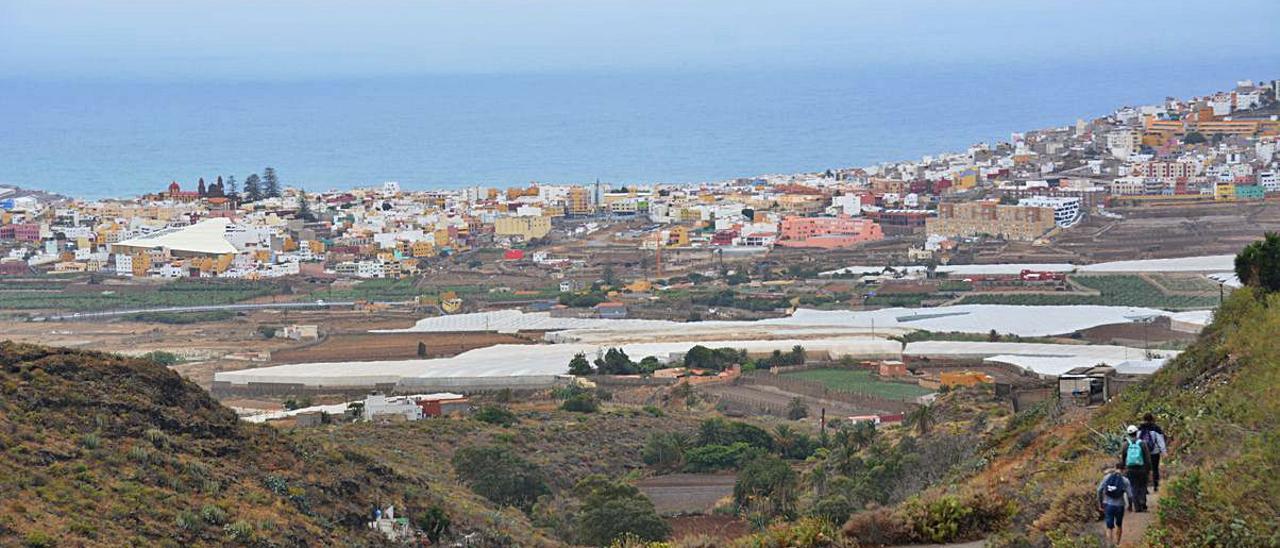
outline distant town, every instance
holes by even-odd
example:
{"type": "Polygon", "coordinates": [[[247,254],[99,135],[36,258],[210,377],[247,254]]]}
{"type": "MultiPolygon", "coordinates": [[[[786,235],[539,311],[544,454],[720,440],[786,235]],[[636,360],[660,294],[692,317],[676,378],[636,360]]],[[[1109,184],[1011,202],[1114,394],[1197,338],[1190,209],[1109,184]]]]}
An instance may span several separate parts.
{"type": "Polygon", "coordinates": [[[1159,104],[1120,108],[1107,116],[1062,127],[1013,134],[1009,142],[973,145],[964,151],[866,167],[738,179],[694,185],[531,184],[523,187],[408,191],[395,182],[346,191],[307,192],[270,168],[239,181],[234,176],[211,174],[191,180],[157,182],[155,193],[127,199],[81,200],[0,187],[0,276],[19,277],[42,273],[89,273],[126,278],[230,278],[250,280],[306,275],[356,279],[407,278],[423,273],[440,257],[461,257],[480,249],[502,249],[502,259],[564,269],[573,256],[556,251],[588,245],[602,229],[611,234],[608,244],[646,251],[644,277],[662,277],[663,251],[702,250],[724,255],[761,253],[775,248],[848,249],[884,241],[908,242],[895,259],[915,263],[988,262],[963,255],[964,247],[980,241],[1047,245],[1092,217],[1115,217],[1115,207],[1145,205],[1177,207],[1266,200],[1280,192],[1278,82],[1239,81],[1233,90],[1183,100],[1170,98],[1159,104]]]}

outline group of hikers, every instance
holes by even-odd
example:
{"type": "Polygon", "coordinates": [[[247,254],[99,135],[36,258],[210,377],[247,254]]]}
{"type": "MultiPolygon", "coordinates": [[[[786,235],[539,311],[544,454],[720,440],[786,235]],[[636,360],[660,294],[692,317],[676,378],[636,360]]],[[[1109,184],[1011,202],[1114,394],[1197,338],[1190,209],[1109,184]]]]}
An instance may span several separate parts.
{"type": "Polygon", "coordinates": [[[1153,415],[1148,412],[1140,425],[1129,425],[1120,451],[1119,460],[1113,469],[1109,469],[1097,487],[1098,504],[1106,527],[1107,541],[1118,546],[1121,539],[1126,508],[1134,512],[1146,512],[1148,487],[1150,485],[1152,492],[1158,492],[1160,481],[1160,457],[1167,452],[1167,439],[1162,429],[1155,423],[1153,415]]]}

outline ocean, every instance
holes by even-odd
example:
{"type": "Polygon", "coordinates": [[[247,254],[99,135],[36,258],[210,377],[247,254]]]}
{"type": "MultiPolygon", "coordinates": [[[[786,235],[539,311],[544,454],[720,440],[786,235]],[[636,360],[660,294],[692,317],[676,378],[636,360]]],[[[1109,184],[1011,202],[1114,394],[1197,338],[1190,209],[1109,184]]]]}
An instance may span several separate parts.
{"type": "Polygon", "coordinates": [[[409,189],[522,185],[534,181],[549,183],[684,183],[865,165],[963,149],[974,142],[1007,140],[1011,132],[1071,124],[1077,119],[1102,116],[1120,106],[1159,102],[1168,95],[1184,97],[1232,87],[1237,79],[1280,77],[1266,72],[1276,61],[1256,56],[1238,61],[1190,64],[1103,61],[1073,65],[898,66],[758,72],[750,70],[559,74],[447,75],[294,82],[236,82],[17,81],[0,79],[0,183],[84,197],[131,196],[164,189],[172,179],[192,188],[197,178],[233,174],[240,180],[266,166],[275,167],[284,183],[313,191],[373,185],[393,179],[409,189]]]}

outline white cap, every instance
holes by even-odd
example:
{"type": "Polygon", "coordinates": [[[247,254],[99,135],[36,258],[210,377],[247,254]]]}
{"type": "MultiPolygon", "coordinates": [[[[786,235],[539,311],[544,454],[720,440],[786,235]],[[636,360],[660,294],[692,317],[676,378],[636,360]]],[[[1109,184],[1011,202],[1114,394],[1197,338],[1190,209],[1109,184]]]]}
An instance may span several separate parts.
{"type": "Polygon", "coordinates": [[[1128,434],[1133,435],[1133,434],[1137,434],[1139,430],[1137,426],[1133,425],[1129,425],[1126,430],[1128,434]]]}

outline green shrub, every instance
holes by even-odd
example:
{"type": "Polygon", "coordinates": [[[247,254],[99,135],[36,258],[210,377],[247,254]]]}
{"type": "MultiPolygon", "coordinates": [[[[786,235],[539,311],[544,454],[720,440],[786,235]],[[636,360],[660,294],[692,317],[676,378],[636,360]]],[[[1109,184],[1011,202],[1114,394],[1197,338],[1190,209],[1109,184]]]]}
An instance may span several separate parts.
{"type": "Polygon", "coordinates": [[[707,472],[738,468],[748,461],[765,453],[762,449],[750,445],[744,442],[736,442],[730,445],[720,445],[714,444],[694,447],[686,451],[684,456],[686,472],[707,472]]]}
{"type": "Polygon", "coordinates": [[[472,415],[473,419],[483,422],[503,426],[510,426],[517,423],[518,419],[514,413],[505,407],[494,405],[486,405],[477,410],[472,415]]]}
{"type": "Polygon", "coordinates": [[[541,470],[508,447],[502,446],[473,446],[459,449],[452,459],[452,464],[459,478],[476,493],[496,503],[516,507],[527,512],[539,496],[550,493],[545,476],[541,470]]]}
{"type": "Polygon", "coordinates": [[[597,411],[599,407],[599,403],[593,395],[584,393],[578,394],[567,399],[562,403],[561,408],[566,411],[585,413],[593,413],[597,411]]]}

